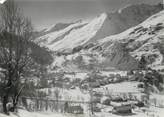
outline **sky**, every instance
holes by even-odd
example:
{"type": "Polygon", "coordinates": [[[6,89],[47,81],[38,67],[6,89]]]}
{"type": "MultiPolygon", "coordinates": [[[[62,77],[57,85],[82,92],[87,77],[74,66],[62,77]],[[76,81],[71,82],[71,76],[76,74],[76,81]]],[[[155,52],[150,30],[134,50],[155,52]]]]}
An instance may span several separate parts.
{"type": "Polygon", "coordinates": [[[22,8],[25,15],[31,19],[33,24],[35,28],[40,30],[53,25],[60,22],[70,22],[75,21],[80,19],[89,20],[95,17],[101,13],[106,12],[111,12],[126,6],[130,4],[138,4],[143,3],[152,4],[156,4],[162,1],[163,0],[16,0],[20,8],[22,8]]]}

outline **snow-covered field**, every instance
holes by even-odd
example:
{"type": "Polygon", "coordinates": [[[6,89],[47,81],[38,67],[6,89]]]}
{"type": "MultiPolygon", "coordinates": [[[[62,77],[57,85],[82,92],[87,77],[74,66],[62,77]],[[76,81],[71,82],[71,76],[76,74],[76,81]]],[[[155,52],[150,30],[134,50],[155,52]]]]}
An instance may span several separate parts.
{"type": "Polygon", "coordinates": [[[39,91],[42,91],[48,94],[49,91],[53,92],[49,95],[49,98],[54,99],[55,99],[55,93],[53,93],[57,90],[58,90],[60,98],[60,100],[75,101],[85,101],[85,102],[89,101],[90,97],[89,94],[82,93],[82,91],[78,88],[72,89],[68,89],[54,88],[49,88],[51,89],[47,88],[42,89],[39,91]]]}
{"type": "Polygon", "coordinates": [[[120,115],[109,113],[104,113],[106,112],[100,113],[94,113],[94,115],[77,115],[73,114],[61,113],[43,112],[29,112],[25,110],[19,110],[17,114],[13,113],[10,113],[10,116],[5,115],[0,113],[0,117],[90,117],[88,116],[93,117],[124,117],[122,116],[127,117],[163,117],[164,113],[164,109],[158,109],[153,107],[152,106],[150,110],[149,108],[149,113],[146,112],[144,113],[140,111],[136,111],[132,113],[134,114],[124,115],[120,115]]]}
{"type": "Polygon", "coordinates": [[[140,84],[142,83],[136,82],[120,82],[122,83],[117,83],[111,84],[104,86],[102,86],[99,88],[94,89],[99,92],[105,93],[105,91],[109,91],[110,93],[114,92],[112,93],[140,93],[144,90],[141,88],[136,87],[140,84]]]}
{"type": "Polygon", "coordinates": [[[0,117],[73,117],[73,116],[65,114],[57,113],[43,112],[29,112],[25,110],[19,110],[17,114],[13,113],[10,113],[10,116],[4,115],[5,114],[0,114],[0,117]]]}

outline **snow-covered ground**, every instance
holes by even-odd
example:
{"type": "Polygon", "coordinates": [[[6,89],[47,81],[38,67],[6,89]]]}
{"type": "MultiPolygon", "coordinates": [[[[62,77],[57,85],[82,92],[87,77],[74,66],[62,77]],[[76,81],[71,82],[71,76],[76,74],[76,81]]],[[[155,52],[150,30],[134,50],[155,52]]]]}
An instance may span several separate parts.
{"type": "Polygon", "coordinates": [[[0,113],[0,117],[74,117],[74,116],[66,114],[57,113],[47,112],[29,112],[25,110],[19,110],[17,114],[13,113],[10,113],[10,116],[5,115],[0,113]]]}
{"type": "Polygon", "coordinates": [[[114,70],[112,71],[104,71],[100,72],[103,74],[101,75],[110,76],[112,73],[112,75],[115,74],[113,75],[119,74],[121,76],[127,76],[127,71],[124,71],[114,70]]]}
{"type": "Polygon", "coordinates": [[[149,109],[149,112],[145,113],[149,116],[147,117],[163,117],[164,115],[164,108],[160,108],[155,107],[151,106],[153,107],[149,107],[148,111],[149,109]]]}
{"type": "Polygon", "coordinates": [[[87,92],[86,94],[82,92],[79,88],[76,87],[75,89],[68,89],[54,88],[46,88],[39,90],[42,91],[48,94],[49,91],[53,92],[51,93],[53,94],[49,95],[49,98],[55,99],[55,93],[54,92],[58,90],[60,98],[60,100],[75,101],[81,101],[88,102],[90,98],[89,94],[87,92]]]}
{"type": "Polygon", "coordinates": [[[95,114],[91,116],[89,115],[81,115],[69,114],[63,113],[47,112],[29,112],[25,110],[19,110],[17,114],[13,113],[10,113],[10,116],[5,115],[0,113],[0,117],[90,117],[88,116],[93,117],[124,117],[122,116],[127,117],[163,117],[164,113],[164,109],[159,109],[152,107],[153,108],[149,109],[149,113],[146,112],[144,113],[140,111],[136,111],[132,113],[134,114],[126,115],[118,115],[110,113],[104,113],[106,112],[100,113],[93,113],[95,114]]]}
{"type": "Polygon", "coordinates": [[[142,93],[144,89],[142,88],[138,88],[138,85],[142,83],[138,82],[120,82],[122,83],[117,83],[111,84],[104,86],[102,86],[99,88],[94,89],[94,91],[98,92],[104,95],[109,95],[113,97],[120,97],[124,98],[125,95],[127,98],[131,98],[135,99],[142,100],[143,96],[146,96],[144,95],[146,94],[142,93]]]}
{"type": "Polygon", "coordinates": [[[104,91],[107,90],[111,92],[118,93],[116,92],[121,93],[139,93],[143,91],[143,89],[136,87],[140,84],[142,83],[139,82],[120,82],[122,83],[117,83],[111,84],[104,86],[100,87],[102,88],[97,88],[96,91],[106,92],[104,91]]]}

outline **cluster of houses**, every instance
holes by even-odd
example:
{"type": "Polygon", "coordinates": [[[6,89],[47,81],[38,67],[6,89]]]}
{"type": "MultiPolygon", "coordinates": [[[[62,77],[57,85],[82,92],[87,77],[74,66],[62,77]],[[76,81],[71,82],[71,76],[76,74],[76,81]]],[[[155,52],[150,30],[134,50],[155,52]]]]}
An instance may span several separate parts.
{"type": "MultiPolygon", "coordinates": [[[[102,74],[97,76],[97,77],[92,78],[88,77],[82,78],[76,78],[76,75],[74,74],[70,74],[66,76],[68,77],[63,76],[62,79],[60,76],[58,77],[53,78],[53,77],[47,79],[49,84],[50,89],[52,87],[65,88],[63,89],[73,90],[77,88],[77,86],[80,90],[84,91],[88,91],[90,89],[95,89],[97,90],[99,88],[104,87],[110,84],[119,84],[123,82],[132,82],[137,80],[135,79],[141,76],[139,75],[143,73],[133,72],[135,73],[128,73],[125,75],[118,74],[102,75],[102,74]],[[134,74],[139,74],[134,76],[134,74]]],[[[133,108],[136,107],[143,107],[147,102],[147,96],[142,92],[140,92],[144,95],[140,95],[141,100],[137,97],[135,96],[139,94],[128,94],[122,93],[121,96],[116,97],[112,95],[114,94],[109,93],[109,95],[105,95],[97,92],[93,92],[93,99],[91,103],[93,104],[93,108],[91,110],[95,112],[101,112],[102,110],[102,106],[106,106],[111,107],[111,110],[107,112],[116,113],[132,113],[133,108]],[[108,97],[104,100],[102,100],[104,95],[105,96],[108,97]],[[98,107],[97,105],[102,105],[98,107]]],[[[68,108],[66,109],[65,107],[65,112],[71,113],[80,114],[84,113],[84,110],[82,106],[78,105],[73,105],[67,104],[65,101],[65,106],[68,108]]],[[[140,82],[137,86],[137,88],[144,89],[144,83],[142,83],[140,82]]],[[[107,90],[101,90],[105,92],[107,90]]],[[[112,93],[117,93],[115,92],[114,92],[112,93]]]]}

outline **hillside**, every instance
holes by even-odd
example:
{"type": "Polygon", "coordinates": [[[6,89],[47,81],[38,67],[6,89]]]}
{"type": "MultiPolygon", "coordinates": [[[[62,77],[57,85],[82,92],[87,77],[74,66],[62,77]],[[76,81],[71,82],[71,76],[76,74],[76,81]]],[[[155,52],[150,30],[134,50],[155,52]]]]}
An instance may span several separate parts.
{"type": "Polygon", "coordinates": [[[23,38],[22,40],[16,36],[12,35],[11,34],[6,32],[2,32],[1,34],[0,32],[0,43],[1,41],[0,55],[2,54],[3,57],[3,49],[5,48],[9,48],[8,46],[11,41],[10,42],[10,38],[5,38],[7,39],[3,40],[4,39],[3,35],[7,35],[15,37],[13,38],[12,39],[12,47],[13,51],[16,51],[18,44],[17,44],[18,42],[21,43],[22,47],[21,45],[22,49],[25,49],[23,48],[23,44],[25,47],[25,42],[27,47],[28,46],[31,51],[30,57],[31,56],[34,60],[35,62],[41,65],[50,65],[53,61],[52,53],[47,49],[45,47],[41,47],[37,44],[32,41],[28,41],[24,42],[23,38]],[[44,55],[44,57],[41,56],[44,55]]]}
{"type": "Polygon", "coordinates": [[[74,54],[71,54],[65,58],[70,65],[69,61],[72,55],[72,59],[76,58],[75,55],[81,56],[79,62],[80,60],[80,64],[84,65],[85,62],[86,64],[86,60],[89,59],[93,60],[96,58],[98,64],[96,65],[102,68],[104,68],[113,67],[119,69],[125,70],[126,69],[136,69],[138,65],[137,65],[139,60],[143,57],[145,58],[146,62],[145,64],[149,67],[156,69],[162,70],[164,68],[163,63],[164,59],[163,61],[164,52],[163,54],[164,46],[164,40],[163,42],[164,36],[164,23],[163,25],[164,19],[164,11],[162,11],[152,16],[140,24],[125,31],[119,34],[110,36],[100,40],[98,42],[94,43],[89,43],[88,45],[84,46],[79,46],[79,48],[73,50],[78,53],[74,54]]]}
{"type": "Polygon", "coordinates": [[[128,30],[117,35],[110,36],[103,39],[99,41],[99,45],[100,47],[100,44],[105,51],[108,47],[110,43],[118,42],[123,43],[127,46],[124,47],[130,52],[130,55],[137,59],[139,59],[143,56],[144,56],[147,62],[146,62],[149,67],[154,68],[162,69],[163,64],[163,60],[164,52],[163,54],[164,46],[164,22],[164,11],[162,11],[152,16],[142,23],[138,25],[135,27],[128,29],[128,30]]]}
{"type": "Polygon", "coordinates": [[[51,50],[54,51],[61,51],[65,50],[72,49],[77,46],[86,44],[90,42],[94,42],[101,39],[111,35],[120,33],[125,30],[129,28],[137,25],[152,15],[162,10],[162,6],[158,5],[154,5],[154,6],[144,4],[140,4],[138,5],[131,5],[129,6],[112,13],[103,13],[92,20],[88,22],[82,21],[81,20],[73,23],[63,24],[65,23],[60,23],[55,25],[48,29],[45,29],[42,33],[44,32],[44,35],[41,36],[36,39],[36,42],[40,43],[40,45],[45,46],[51,50]]]}
{"type": "MultiPolygon", "coordinates": [[[[47,48],[55,53],[55,60],[52,65],[52,67],[56,66],[60,67],[66,71],[86,71],[90,70],[94,68],[101,70],[111,70],[115,69],[120,70],[127,70],[138,69],[139,63],[142,56],[147,60],[146,64],[150,67],[154,67],[158,65],[162,65],[163,61],[163,55],[161,54],[163,49],[163,45],[161,44],[162,36],[163,26],[162,22],[163,16],[162,12],[158,13],[162,9],[161,5],[150,6],[152,5],[139,4],[141,5],[132,5],[124,8],[112,13],[104,13],[98,16],[89,22],[81,21],[81,20],[74,23],[70,24],[63,29],[61,28],[57,31],[51,32],[37,38],[35,42],[39,43],[42,46],[47,48]],[[156,13],[156,15],[151,16],[156,13]]],[[[54,27],[51,28],[46,30],[53,30],[54,27]]]]}

